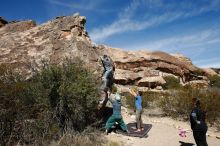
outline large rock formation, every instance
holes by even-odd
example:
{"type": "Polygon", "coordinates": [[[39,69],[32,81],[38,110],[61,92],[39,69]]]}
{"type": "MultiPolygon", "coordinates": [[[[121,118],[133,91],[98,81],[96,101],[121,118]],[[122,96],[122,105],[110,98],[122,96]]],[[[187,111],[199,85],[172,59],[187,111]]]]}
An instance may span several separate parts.
{"type": "Polygon", "coordinates": [[[210,68],[203,68],[205,69],[201,69],[204,71],[206,76],[211,76],[219,74],[212,69],[210,68]]]}
{"type": "Polygon", "coordinates": [[[0,63],[4,63],[11,64],[15,68],[19,69],[23,73],[29,75],[33,74],[33,69],[40,70],[46,60],[51,63],[59,64],[60,63],[67,58],[79,57],[87,63],[85,64],[89,66],[97,69],[98,51],[93,46],[89,37],[84,27],[86,21],[85,17],[77,15],[75,16],[59,17],[56,19],[43,24],[38,26],[37,27],[33,21],[24,21],[20,22],[10,23],[0,28],[0,63]]]}
{"type": "Polygon", "coordinates": [[[169,76],[173,76],[180,79],[183,85],[192,80],[204,80],[196,72],[205,72],[192,64],[191,60],[179,54],[171,55],[164,52],[160,52],[158,51],[154,52],[140,51],[126,51],[119,49],[109,47],[101,44],[98,48],[100,48],[105,53],[110,54],[116,65],[115,81],[117,84],[128,85],[135,85],[141,87],[148,87],[155,88],[162,85],[166,83],[162,77],[169,76]]]}
{"type": "MultiPolygon", "coordinates": [[[[40,70],[44,64],[45,61],[56,64],[60,64],[67,58],[74,58],[79,57],[84,61],[86,66],[93,70],[97,74],[101,75],[99,63],[98,61],[100,55],[107,54],[111,56],[116,65],[115,79],[115,83],[119,85],[135,85],[144,88],[149,87],[154,88],[159,87],[165,83],[163,76],[174,76],[181,79],[184,84],[193,80],[198,80],[196,74],[199,69],[193,65],[189,59],[179,54],[170,55],[163,52],[131,51],[126,51],[119,49],[113,48],[103,45],[95,46],[89,37],[85,29],[86,18],[75,13],[73,16],[59,17],[51,21],[49,21],[37,27],[34,21],[25,21],[10,23],[4,23],[0,29],[0,64],[2,63],[11,64],[12,66],[28,76],[32,75],[34,70],[40,70]]],[[[1,18],[0,21],[2,23],[1,18]]]]}

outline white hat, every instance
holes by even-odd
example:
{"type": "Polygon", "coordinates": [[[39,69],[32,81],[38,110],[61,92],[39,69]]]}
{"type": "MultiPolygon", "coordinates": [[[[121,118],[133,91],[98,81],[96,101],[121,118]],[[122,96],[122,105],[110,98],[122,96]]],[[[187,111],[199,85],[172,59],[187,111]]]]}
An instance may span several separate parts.
{"type": "Polygon", "coordinates": [[[117,93],[116,93],[115,98],[118,102],[119,101],[121,100],[121,96],[117,93]]]}

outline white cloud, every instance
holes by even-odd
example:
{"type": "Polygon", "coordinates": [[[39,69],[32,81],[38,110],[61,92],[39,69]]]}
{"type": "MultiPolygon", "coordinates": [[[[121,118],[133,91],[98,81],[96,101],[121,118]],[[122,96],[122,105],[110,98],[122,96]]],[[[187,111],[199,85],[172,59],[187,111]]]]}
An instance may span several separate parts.
{"type": "MultiPolygon", "coordinates": [[[[137,49],[140,50],[162,50],[171,53],[179,53],[184,54],[192,59],[193,59],[193,63],[201,67],[220,67],[219,65],[220,61],[220,57],[210,58],[206,59],[206,55],[207,51],[211,49],[210,45],[213,45],[218,47],[220,43],[220,28],[216,29],[211,29],[203,30],[199,32],[190,34],[171,36],[173,37],[161,39],[148,42],[144,41],[138,43],[134,43],[127,46],[122,46],[125,48],[131,50],[137,49]]],[[[218,48],[214,47],[212,52],[211,55],[209,52],[207,55],[212,56],[218,56],[215,54],[220,52],[213,52],[218,48]]]]}
{"type": "Polygon", "coordinates": [[[203,5],[198,6],[193,3],[189,1],[185,2],[187,1],[171,4],[173,3],[166,3],[162,0],[133,0],[131,4],[126,8],[118,14],[118,19],[113,22],[109,25],[104,26],[100,28],[93,29],[90,34],[91,38],[96,42],[102,42],[109,37],[114,35],[128,31],[134,31],[146,29],[150,27],[153,27],[164,23],[168,23],[174,21],[178,19],[191,17],[210,11],[216,11],[220,9],[220,2],[217,0],[208,1],[208,3],[203,5]],[[145,11],[141,13],[143,13],[143,18],[145,19],[138,19],[135,14],[142,15],[138,12],[141,7],[145,11]]]}
{"type": "Polygon", "coordinates": [[[93,11],[98,11],[102,12],[111,11],[113,11],[108,9],[108,10],[97,8],[104,2],[101,0],[73,0],[68,2],[63,0],[48,0],[50,4],[56,5],[58,6],[62,6],[67,8],[76,10],[81,11],[83,10],[88,11],[92,10],[93,11]]]}
{"type": "Polygon", "coordinates": [[[116,34],[121,33],[128,31],[135,31],[145,29],[153,26],[158,25],[163,22],[170,22],[176,19],[181,14],[168,14],[168,13],[157,17],[151,18],[149,20],[141,22],[133,20],[127,19],[122,18],[117,21],[116,21],[110,25],[100,28],[94,29],[92,30],[90,35],[92,39],[92,40],[97,41],[97,42],[102,41],[111,36],[116,34]]]}
{"type": "Polygon", "coordinates": [[[194,63],[199,64],[206,64],[212,62],[220,62],[220,58],[205,58],[207,59],[203,59],[195,60],[194,63]]]}
{"type": "MultiPolygon", "coordinates": [[[[156,40],[152,42],[145,42],[141,44],[135,44],[137,50],[138,49],[145,49],[158,50],[162,50],[171,51],[175,49],[184,48],[189,48],[187,49],[194,48],[203,48],[201,47],[209,44],[213,44],[220,43],[220,29],[206,29],[208,30],[203,30],[199,32],[191,34],[184,35],[182,36],[178,36],[178,35],[173,37],[157,40],[156,40]]],[[[130,46],[127,47],[130,49],[132,49],[128,47],[130,46]]]]}
{"type": "Polygon", "coordinates": [[[84,1],[84,0],[80,2],[78,1],[73,2],[69,3],[65,2],[61,0],[49,0],[50,3],[53,4],[66,7],[69,8],[76,9],[85,10],[83,9],[88,10],[89,10],[94,8],[96,3],[92,3],[90,0],[88,3],[84,3],[87,1],[84,1]]]}
{"type": "Polygon", "coordinates": [[[199,67],[204,68],[220,68],[220,59],[218,62],[214,62],[201,64],[198,64],[199,67]]]}

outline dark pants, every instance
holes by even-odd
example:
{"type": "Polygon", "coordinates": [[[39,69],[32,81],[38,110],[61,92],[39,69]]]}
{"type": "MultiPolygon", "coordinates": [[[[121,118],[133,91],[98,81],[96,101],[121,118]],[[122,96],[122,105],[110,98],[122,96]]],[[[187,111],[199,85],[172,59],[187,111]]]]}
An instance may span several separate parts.
{"type": "Polygon", "coordinates": [[[202,129],[203,130],[193,130],[193,134],[195,141],[197,145],[198,146],[208,146],[206,139],[207,126],[205,124],[202,129]]]}

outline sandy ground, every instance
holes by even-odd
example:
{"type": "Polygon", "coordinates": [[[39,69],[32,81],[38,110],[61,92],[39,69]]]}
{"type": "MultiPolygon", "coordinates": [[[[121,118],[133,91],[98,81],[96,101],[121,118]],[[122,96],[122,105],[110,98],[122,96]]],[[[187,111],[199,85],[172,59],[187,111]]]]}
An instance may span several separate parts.
{"type": "MultiPolygon", "coordinates": [[[[180,121],[177,121],[170,118],[159,117],[155,117],[143,116],[143,122],[148,124],[152,124],[152,128],[149,132],[147,138],[144,138],[130,137],[118,134],[112,133],[107,136],[106,136],[109,140],[114,141],[121,143],[125,146],[196,146],[193,137],[192,133],[190,129],[189,123],[180,121]],[[186,134],[187,137],[181,137],[177,134],[179,134],[179,130],[177,129],[180,127],[188,131],[186,134]]],[[[213,137],[207,136],[207,141],[209,146],[220,146],[220,139],[215,138],[213,137]]],[[[135,121],[134,116],[128,115],[127,112],[123,111],[123,117],[125,122],[128,123],[133,122],[135,121]]],[[[213,135],[219,135],[220,137],[220,133],[216,133],[211,129],[209,129],[208,134],[213,135]]]]}

